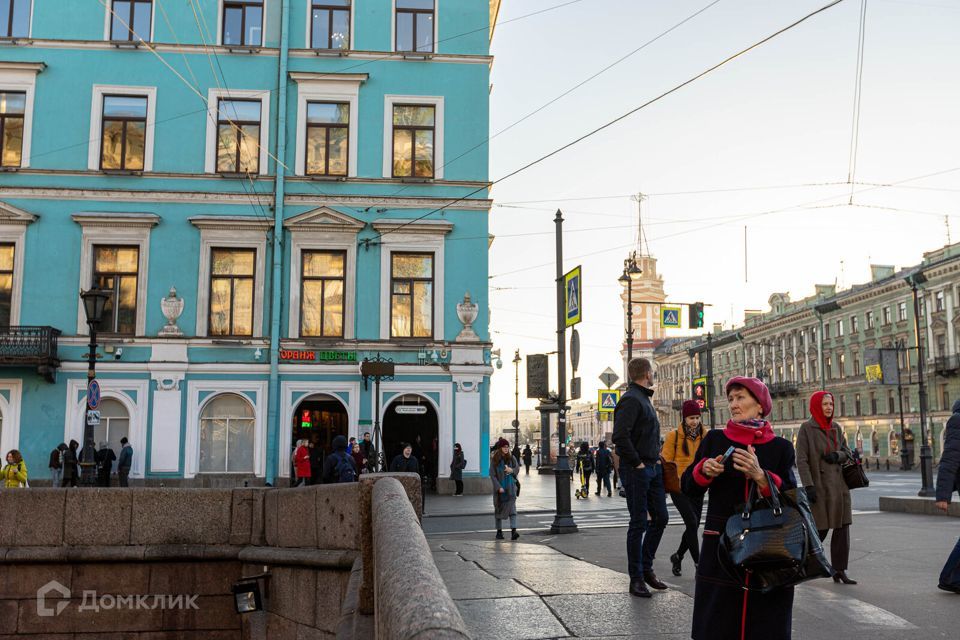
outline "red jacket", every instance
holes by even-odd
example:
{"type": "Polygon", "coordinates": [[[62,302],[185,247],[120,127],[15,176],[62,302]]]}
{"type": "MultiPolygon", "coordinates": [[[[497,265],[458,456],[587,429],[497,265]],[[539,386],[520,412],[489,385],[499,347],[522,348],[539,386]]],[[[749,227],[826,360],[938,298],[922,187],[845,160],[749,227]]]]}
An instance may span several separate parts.
{"type": "Polygon", "coordinates": [[[298,478],[308,478],[312,476],[311,472],[309,450],[307,446],[301,446],[296,449],[294,456],[294,462],[296,474],[298,478]]]}

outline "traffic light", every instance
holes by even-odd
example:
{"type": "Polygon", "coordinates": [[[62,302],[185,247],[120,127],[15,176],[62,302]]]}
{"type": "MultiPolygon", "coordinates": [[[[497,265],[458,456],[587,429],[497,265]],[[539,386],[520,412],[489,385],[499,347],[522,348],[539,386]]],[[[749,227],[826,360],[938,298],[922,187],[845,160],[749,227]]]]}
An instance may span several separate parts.
{"type": "Polygon", "coordinates": [[[691,329],[702,328],[704,325],[704,303],[700,302],[696,302],[689,305],[688,309],[689,311],[689,326],[691,329]]]}
{"type": "Polygon", "coordinates": [[[693,380],[693,398],[697,403],[701,410],[708,409],[709,407],[709,399],[707,395],[707,378],[702,377],[693,380]]]}

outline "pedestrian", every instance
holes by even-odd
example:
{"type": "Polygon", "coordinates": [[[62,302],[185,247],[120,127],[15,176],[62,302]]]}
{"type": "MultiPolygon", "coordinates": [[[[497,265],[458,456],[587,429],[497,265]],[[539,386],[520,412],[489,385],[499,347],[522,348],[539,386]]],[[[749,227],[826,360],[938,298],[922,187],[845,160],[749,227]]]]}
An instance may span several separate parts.
{"type": "MultiPolygon", "coordinates": [[[[694,400],[687,400],[681,406],[682,423],[677,429],[670,432],[666,437],[661,454],[664,460],[676,464],[676,472],[679,479],[693,460],[703,438],[702,418],[699,404],[694,400]]],[[[670,498],[683,520],[685,529],[676,552],[670,556],[673,576],[682,576],[682,560],[688,550],[695,565],[699,563],[699,541],[698,534],[700,521],[702,517],[703,494],[689,496],[681,492],[670,492],[670,498]]]]}
{"type": "Polygon", "coordinates": [[[24,488],[28,487],[28,476],[27,467],[20,452],[14,448],[6,454],[6,464],[0,473],[0,477],[3,481],[3,487],[8,489],[13,488],[24,488]]]}
{"type": "Polygon", "coordinates": [[[96,454],[95,459],[97,467],[97,486],[106,487],[110,487],[110,477],[112,472],[113,462],[117,459],[115,454],[107,442],[102,442],[99,449],[96,454]]]}
{"type": "Polygon", "coordinates": [[[522,457],[522,453],[519,447],[518,443],[515,442],[514,446],[511,452],[514,459],[519,463],[522,457]]]}
{"type": "Polygon", "coordinates": [[[311,485],[321,484],[324,465],[324,450],[320,443],[320,435],[314,432],[308,442],[305,440],[308,452],[310,471],[310,477],[306,484],[311,485]]]}
{"type": "Polygon", "coordinates": [[[67,448],[66,443],[60,443],[56,448],[51,451],[48,466],[51,473],[51,487],[59,487],[62,485],[63,471],[63,453],[67,448]]]}
{"type": "Polygon", "coordinates": [[[364,463],[365,459],[359,443],[357,443],[354,447],[350,454],[354,461],[358,474],[366,473],[365,465],[364,463]]]}
{"type": "Polygon", "coordinates": [[[119,483],[119,487],[128,487],[128,479],[133,460],[133,449],[126,437],[122,437],[120,441],[122,447],[117,464],[117,468],[119,483]]]}
{"type": "Polygon", "coordinates": [[[601,440],[598,445],[595,457],[595,468],[597,476],[597,488],[596,495],[601,496],[601,482],[606,488],[608,497],[612,496],[610,477],[612,466],[612,458],[611,453],[607,447],[605,441],[601,440]]]}
{"type": "Polygon", "coordinates": [[[363,465],[367,472],[370,473],[377,471],[377,456],[371,438],[370,432],[365,432],[360,443],[360,449],[363,456],[363,465]]]}
{"type": "Polygon", "coordinates": [[[579,472],[581,476],[581,494],[583,498],[588,498],[589,494],[590,481],[594,468],[594,461],[587,442],[582,442],[576,456],[575,463],[575,471],[579,472]]]}
{"type": "Polygon", "coordinates": [[[849,561],[850,541],[849,527],[852,523],[852,508],[850,491],[844,480],[841,467],[842,463],[852,460],[853,456],[846,442],[843,430],[834,420],[834,396],[826,391],[817,391],[811,397],[809,403],[811,418],[802,424],[798,432],[796,443],[797,470],[808,497],[821,542],[832,529],[831,542],[831,563],[835,571],[833,578],[835,582],[851,585],[858,583],[846,575],[849,561]]]}
{"type": "Polygon", "coordinates": [[[652,403],[654,376],[651,362],[645,358],[634,358],[628,362],[629,386],[615,406],[613,440],[620,458],[619,473],[624,486],[630,519],[627,534],[627,555],[631,594],[640,597],[651,597],[645,583],[658,590],[666,589],[667,585],[659,580],[653,569],[653,562],[668,519],[662,472],[662,466],[659,462],[660,448],[660,427],[657,415],[652,403]]]}
{"type": "Polygon", "coordinates": [[[610,449],[610,453],[612,461],[613,475],[613,487],[621,497],[624,497],[618,471],[620,462],[619,456],[616,450],[616,446],[611,443],[610,449]]]}
{"type": "Polygon", "coordinates": [[[525,467],[525,474],[529,476],[529,470],[531,466],[532,462],[532,456],[533,456],[531,448],[529,444],[526,444],[523,450],[521,455],[523,463],[525,467]]]}
{"type": "Polygon", "coordinates": [[[516,524],[517,513],[516,508],[516,477],[519,471],[519,462],[512,454],[508,440],[501,438],[497,441],[491,460],[489,473],[492,484],[494,508],[497,532],[495,538],[503,541],[502,520],[508,520],[511,528],[511,540],[517,540],[519,536],[516,524]]]}
{"type": "Polygon", "coordinates": [[[353,459],[347,452],[347,440],[345,436],[339,435],[332,440],[333,452],[324,460],[323,475],[323,484],[355,482],[359,475],[353,459]]]}
{"type": "Polygon", "coordinates": [[[352,456],[353,451],[357,444],[355,437],[350,437],[348,441],[347,449],[347,453],[352,456]]]}
{"type": "Polygon", "coordinates": [[[406,472],[419,474],[419,464],[417,458],[413,456],[413,448],[410,443],[400,443],[402,453],[394,457],[389,466],[389,471],[393,473],[399,473],[406,472]]]}
{"type": "Polygon", "coordinates": [[[748,591],[749,576],[743,584],[729,574],[718,558],[721,534],[729,517],[739,512],[753,482],[763,496],[771,495],[766,472],[778,489],[785,490],[796,487],[795,467],[796,458],[793,446],[788,440],[775,436],[772,425],[763,418],[771,412],[772,402],[769,390],[760,379],[734,376],[727,382],[725,390],[731,418],[724,429],[711,430],[706,433],[692,463],[683,474],[682,487],[688,495],[709,495],[700,559],[697,567],[691,637],[695,640],[711,640],[719,638],[739,638],[773,640],[788,640],[791,636],[794,587],[784,587],[766,593],[748,591]],[[725,459],[724,453],[732,446],[733,454],[725,459]]]}
{"type": "MultiPolygon", "coordinates": [[[[944,440],[944,446],[937,473],[936,496],[936,507],[943,512],[947,512],[954,491],[960,492],[960,399],[954,403],[952,410],[953,414],[948,421],[945,429],[944,440]]],[[[960,540],[959,538],[940,575],[938,587],[943,590],[960,594],[960,540]]]]}
{"type": "Polygon", "coordinates": [[[455,443],[454,447],[453,458],[450,465],[451,473],[451,478],[455,483],[455,496],[463,496],[463,485],[462,472],[466,465],[466,461],[460,443],[455,443]]]}
{"type": "Polygon", "coordinates": [[[62,488],[67,486],[77,487],[79,474],[77,450],[78,452],[79,444],[76,440],[71,440],[67,449],[63,451],[62,459],[63,463],[63,475],[61,483],[62,488]]]}
{"type": "Polygon", "coordinates": [[[310,462],[310,451],[308,445],[308,441],[304,439],[297,440],[297,446],[294,452],[293,460],[297,481],[295,486],[306,486],[311,484],[312,472],[310,462]]]}

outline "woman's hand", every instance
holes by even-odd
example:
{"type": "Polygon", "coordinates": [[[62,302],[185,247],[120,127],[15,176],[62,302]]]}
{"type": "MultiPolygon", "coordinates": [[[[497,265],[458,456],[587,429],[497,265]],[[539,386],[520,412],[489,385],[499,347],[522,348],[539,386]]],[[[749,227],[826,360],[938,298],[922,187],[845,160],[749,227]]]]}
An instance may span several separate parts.
{"type": "Polygon", "coordinates": [[[753,446],[749,446],[746,450],[740,449],[736,449],[732,455],[734,468],[758,484],[761,488],[765,488],[767,484],[766,476],[761,468],[753,446]]]}
{"type": "Polygon", "coordinates": [[[505,466],[505,471],[507,474],[511,474],[513,473],[513,469],[509,466],[505,466]]]}
{"type": "Polygon", "coordinates": [[[949,506],[947,501],[938,501],[936,502],[935,503],[935,507],[940,510],[944,512],[948,512],[948,506],[949,506]]]}
{"type": "Polygon", "coordinates": [[[702,471],[708,478],[714,478],[720,475],[724,470],[724,466],[722,462],[723,458],[723,455],[719,455],[714,458],[705,458],[702,471]]]}
{"type": "Polygon", "coordinates": [[[498,492],[502,494],[506,492],[505,491],[503,487],[500,487],[498,492]]]}

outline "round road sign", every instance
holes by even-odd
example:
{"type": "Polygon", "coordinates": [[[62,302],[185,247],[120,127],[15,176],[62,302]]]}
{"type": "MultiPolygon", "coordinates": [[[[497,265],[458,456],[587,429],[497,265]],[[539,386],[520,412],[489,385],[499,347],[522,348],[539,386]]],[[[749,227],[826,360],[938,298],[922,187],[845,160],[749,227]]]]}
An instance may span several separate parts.
{"type": "Polygon", "coordinates": [[[94,379],[89,382],[87,392],[87,400],[88,408],[95,411],[99,406],[101,399],[101,391],[100,386],[97,380],[94,379]]]}

